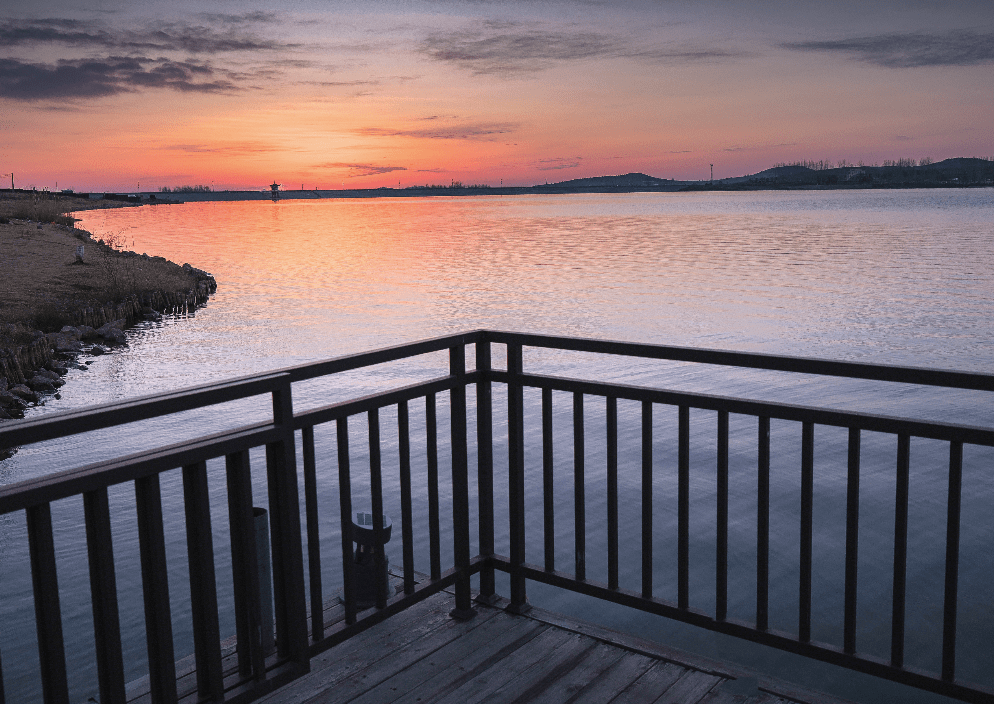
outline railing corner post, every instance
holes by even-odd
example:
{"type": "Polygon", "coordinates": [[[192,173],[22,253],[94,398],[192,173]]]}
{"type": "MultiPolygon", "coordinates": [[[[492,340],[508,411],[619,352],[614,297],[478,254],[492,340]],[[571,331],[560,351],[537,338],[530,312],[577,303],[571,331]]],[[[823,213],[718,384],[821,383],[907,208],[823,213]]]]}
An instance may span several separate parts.
{"type": "Polygon", "coordinates": [[[451,614],[455,619],[469,619],[476,613],[472,606],[470,572],[470,550],[468,462],[465,341],[461,338],[450,349],[450,375],[455,379],[450,394],[450,419],[452,454],[453,520],[454,562],[460,573],[456,583],[456,605],[451,614]]]}

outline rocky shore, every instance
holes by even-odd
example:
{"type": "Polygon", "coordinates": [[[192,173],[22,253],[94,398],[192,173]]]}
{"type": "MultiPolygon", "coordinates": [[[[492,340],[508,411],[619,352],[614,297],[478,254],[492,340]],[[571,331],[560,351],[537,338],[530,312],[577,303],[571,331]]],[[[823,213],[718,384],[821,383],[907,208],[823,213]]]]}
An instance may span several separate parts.
{"type": "Polygon", "coordinates": [[[87,362],[80,362],[81,355],[98,356],[128,343],[125,329],[139,322],[168,315],[189,313],[205,303],[217,287],[213,276],[186,263],[181,266],[162,258],[122,250],[92,237],[90,233],[67,225],[5,216],[0,207],[0,420],[22,417],[27,408],[57,394],[70,368],[86,368],[87,362]]]}

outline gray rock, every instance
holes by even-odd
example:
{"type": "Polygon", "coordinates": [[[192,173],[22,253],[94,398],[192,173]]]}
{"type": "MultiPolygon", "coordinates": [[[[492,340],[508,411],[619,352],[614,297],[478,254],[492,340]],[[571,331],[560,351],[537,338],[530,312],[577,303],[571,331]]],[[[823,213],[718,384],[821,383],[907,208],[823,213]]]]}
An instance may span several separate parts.
{"type": "Polygon", "coordinates": [[[75,340],[80,340],[80,333],[77,327],[70,326],[66,325],[61,329],[60,334],[65,336],[70,337],[75,340]]]}
{"type": "Polygon", "coordinates": [[[18,396],[12,394],[2,390],[0,393],[0,407],[20,410],[26,407],[25,401],[18,396]]]}
{"type": "Polygon", "coordinates": [[[98,345],[94,345],[89,352],[92,355],[97,356],[106,354],[108,352],[104,348],[98,345]]]}
{"type": "Polygon", "coordinates": [[[68,335],[61,332],[47,335],[47,339],[57,353],[68,354],[78,353],[82,348],[81,344],[75,336],[68,335]]]}
{"type": "Polygon", "coordinates": [[[77,327],[80,335],[80,339],[88,339],[96,336],[96,331],[92,327],[85,325],[81,325],[77,327]]]}
{"type": "Polygon", "coordinates": [[[26,381],[26,384],[31,390],[37,392],[54,391],[55,387],[51,379],[40,375],[37,375],[26,381]]]}
{"type": "Polygon", "coordinates": [[[38,398],[36,393],[26,386],[27,385],[19,384],[9,388],[9,393],[21,398],[25,401],[35,402],[38,398]]]}
{"type": "Polygon", "coordinates": [[[97,335],[101,336],[105,334],[105,332],[111,329],[118,329],[123,330],[126,323],[125,319],[120,319],[106,323],[95,331],[97,335]]]}
{"type": "Polygon", "coordinates": [[[103,339],[107,342],[118,345],[125,344],[127,340],[126,335],[122,329],[112,328],[102,335],[103,339]]]}

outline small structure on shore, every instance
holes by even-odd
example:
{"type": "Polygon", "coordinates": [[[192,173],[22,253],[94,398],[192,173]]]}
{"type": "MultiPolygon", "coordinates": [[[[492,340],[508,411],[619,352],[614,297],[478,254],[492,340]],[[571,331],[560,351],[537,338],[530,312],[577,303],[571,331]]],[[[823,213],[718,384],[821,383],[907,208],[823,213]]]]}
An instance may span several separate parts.
{"type": "Polygon", "coordinates": [[[279,201],[279,190],[280,184],[274,182],[270,186],[272,193],[272,201],[279,201]]]}

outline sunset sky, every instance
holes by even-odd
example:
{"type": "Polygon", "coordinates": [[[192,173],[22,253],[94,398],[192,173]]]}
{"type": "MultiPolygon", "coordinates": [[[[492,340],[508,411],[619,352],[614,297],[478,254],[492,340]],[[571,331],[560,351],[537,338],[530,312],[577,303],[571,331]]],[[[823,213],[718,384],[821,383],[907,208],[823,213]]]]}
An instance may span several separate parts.
{"type": "Polygon", "coordinates": [[[989,0],[860,2],[755,0],[701,1],[414,0],[157,2],[87,1],[6,0],[0,27],[0,173],[14,173],[17,187],[123,191],[189,184],[212,184],[217,189],[263,188],[274,179],[288,188],[353,188],[459,182],[522,185],[636,171],[673,179],[706,179],[712,162],[716,178],[749,174],[783,161],[814,160],[881,162],[886,159],[994,155],[994,3],[989,0]]]}

